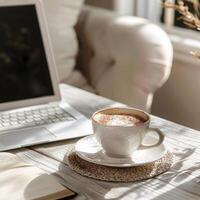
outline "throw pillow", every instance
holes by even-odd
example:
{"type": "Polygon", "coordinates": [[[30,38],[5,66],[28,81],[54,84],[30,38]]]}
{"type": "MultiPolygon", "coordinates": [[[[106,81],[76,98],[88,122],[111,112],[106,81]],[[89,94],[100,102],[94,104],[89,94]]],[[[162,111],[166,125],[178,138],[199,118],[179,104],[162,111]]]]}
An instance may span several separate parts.
{"type": "Polygon", "coordinates": [[[47,21],[48,26],[52,43],[54,54],[58,72],[60,83],[67,79],[70,75],[75,65],[75,58],[77,54],[78,48],[78,43],[75,32],[74,27],[76,23],[84,0],[43,0],[47,21]]]}

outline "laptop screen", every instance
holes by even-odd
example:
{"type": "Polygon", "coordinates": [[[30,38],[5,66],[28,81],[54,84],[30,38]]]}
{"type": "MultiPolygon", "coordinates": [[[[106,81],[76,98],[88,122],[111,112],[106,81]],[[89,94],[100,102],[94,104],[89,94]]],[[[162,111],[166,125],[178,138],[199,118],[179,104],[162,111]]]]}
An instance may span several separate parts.
{"type": "Polygon", "coordinates": [[[38,97],[50,96],[54,93],[47,62],[38,20],[36,10],[34,5],[26,5],[21,6],[6,6],[0,7],[0,103],[11,102],[13,101],[30,99],[38,97]]]}

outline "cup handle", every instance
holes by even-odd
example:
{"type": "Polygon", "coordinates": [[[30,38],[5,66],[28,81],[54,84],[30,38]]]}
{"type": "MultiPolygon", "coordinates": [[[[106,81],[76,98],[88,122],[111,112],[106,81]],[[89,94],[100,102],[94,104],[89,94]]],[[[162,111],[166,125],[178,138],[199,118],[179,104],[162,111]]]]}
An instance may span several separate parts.
{"type": "Polygon", "coordinates": [[[149,148],[156,147],[163,143],[165,137],[163,133],[160,129],[156,128],[148,128],[147,133],[148,135],[148,132],[152,131],[153,133],[158,135],[159,137],[158,142],[154,144],[150,145],[145,145],[141,144],[140,147],[140,148],[144,149],[149,148]]]}

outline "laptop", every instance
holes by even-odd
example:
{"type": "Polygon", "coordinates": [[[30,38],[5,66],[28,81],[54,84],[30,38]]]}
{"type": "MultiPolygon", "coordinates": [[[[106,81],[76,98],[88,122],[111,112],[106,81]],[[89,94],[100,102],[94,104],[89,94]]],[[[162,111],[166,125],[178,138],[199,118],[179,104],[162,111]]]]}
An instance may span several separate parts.
{"type": "Polygon", "coordinates": [[[50,42],[42,4],[37,0],[0,0],[0,151],[8,150],[28,146],[84,136],[92,133],[92,129],[90,121],[66,102],[62,101],[59,90],[59,85],[56,70],[56,66],[50,42]]]}

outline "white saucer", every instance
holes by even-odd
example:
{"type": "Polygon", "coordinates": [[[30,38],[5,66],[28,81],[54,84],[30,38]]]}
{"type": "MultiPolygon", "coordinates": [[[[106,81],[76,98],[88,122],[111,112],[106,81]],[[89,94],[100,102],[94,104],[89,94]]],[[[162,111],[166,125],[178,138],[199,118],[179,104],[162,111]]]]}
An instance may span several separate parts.
{"type": "MultiPolygon", "coordinates": [[[[90,162],[97,164],[106,166],[119,167],[124,167],[139,166],[147,164],[155,161],[163,157],[166,152],[167,152],[166,148],[163,143],[157,147],[155,147],[147,149],[139,149],[133,153],[133,155],[129,158],[119,158],[111,157],[105,154],[102,148],[98,142],[96,140],[95,135],[90,135],[92,136],[88,136],[81,139],[76,143],[75,150],[78,156],[87,161],[90,162]]],[[[149,141],[144,143],[151,143],[152,145],[156,139],[151,136],[146,136],[145,141],[149,141]]]]}

